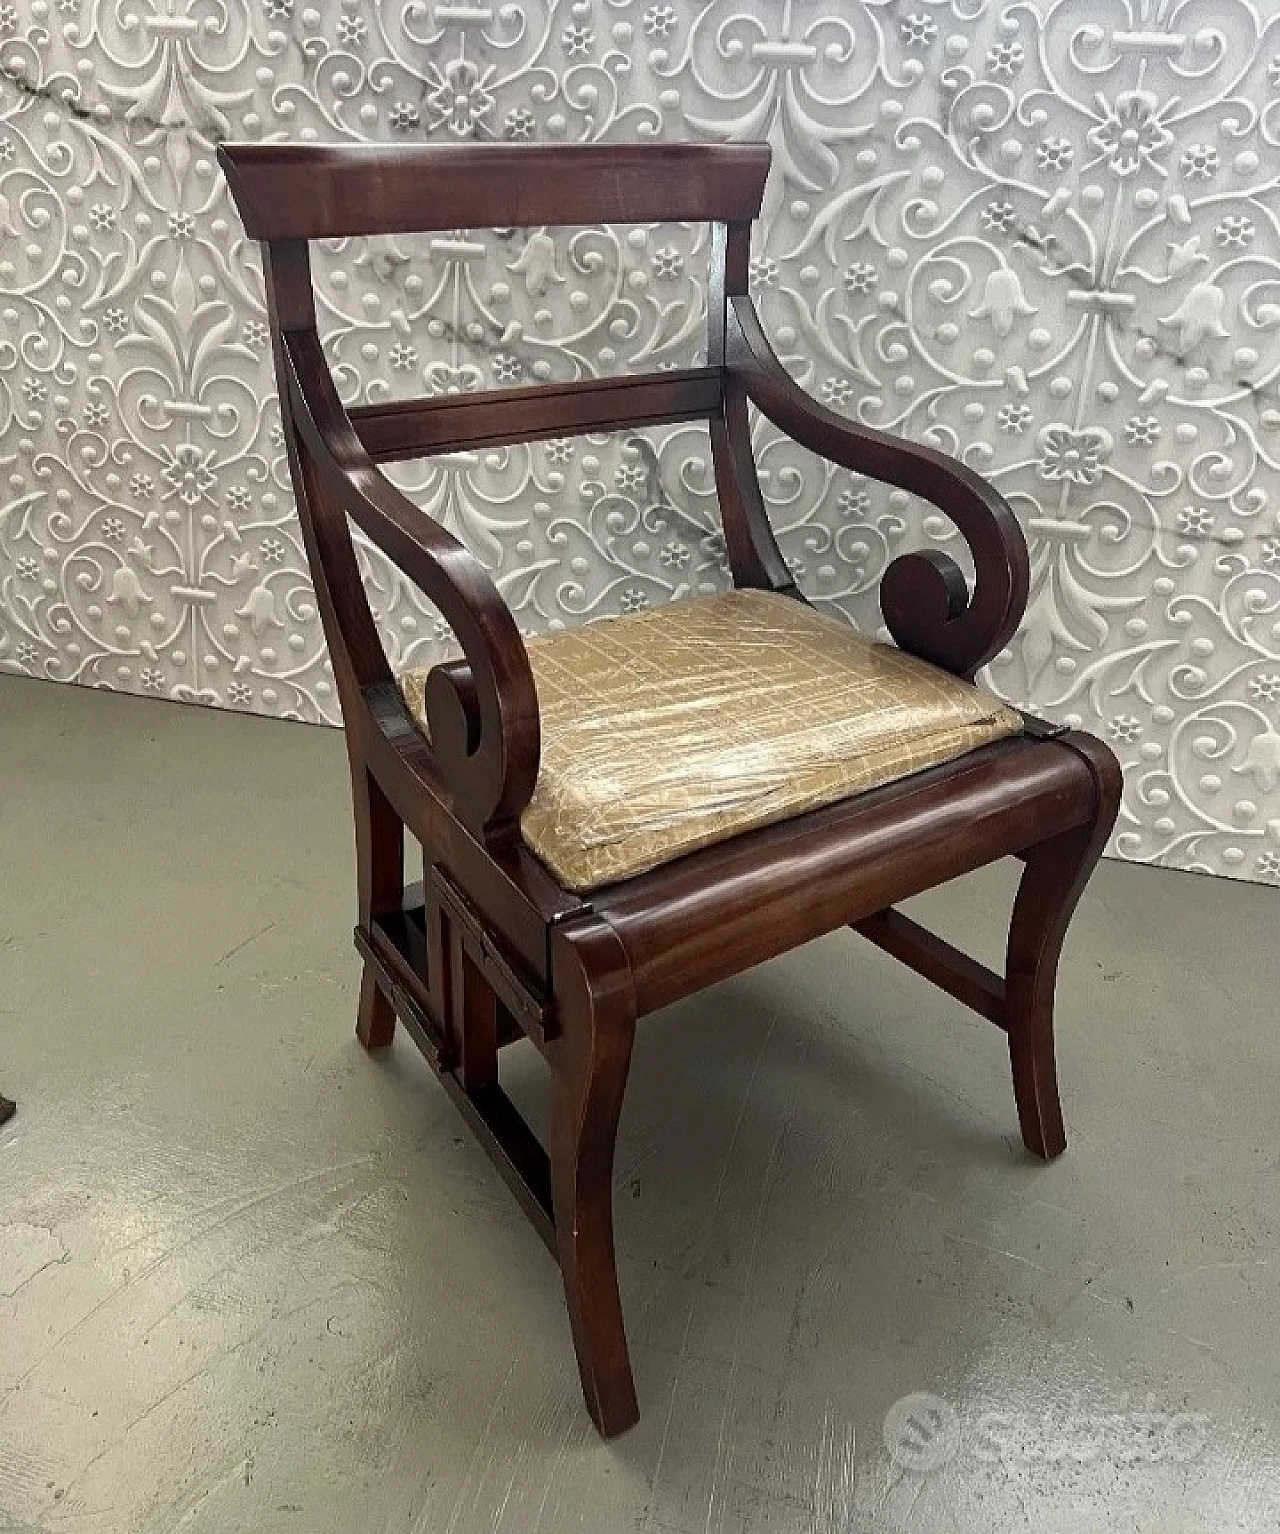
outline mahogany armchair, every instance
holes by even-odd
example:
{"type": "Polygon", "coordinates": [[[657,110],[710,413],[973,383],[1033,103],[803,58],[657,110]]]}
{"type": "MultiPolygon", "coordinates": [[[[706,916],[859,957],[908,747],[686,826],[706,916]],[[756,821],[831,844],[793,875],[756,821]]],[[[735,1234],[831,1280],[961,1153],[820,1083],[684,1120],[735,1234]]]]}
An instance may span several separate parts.
{"type": "Polygon", "coordinates": [[[1006,1032],[1021,1134],[1031,1152],[1048,1159],[1064,1150],[1052,1027],[1056,967],[1066,927],[1116,817],[1121,781],[1115,757],[1095,738],[1013,713],[968,684],[1014,632],[1028,599],[1028,551],[1011,509],[978,474],[941,453],[854,424],[808,399],[773,355],[747,291],[748,244],[770,161],[766,146],[432,147],[225,145],[219,155],[249,235],[260,240],[290,469],[346,726],[355,812],[361,981],[357,1035],[370,1051],[390,1044],[397,1017],[428,1060],[560,1265],[587,1410],[606,1437],[638,1417],[616,1277],[611,1197],[614,1142],[638,1017],[819,935],[849,925],[1006,1032]],[[308,241],[332,237],[467,228],[704,221],[712,225],[706,367],[344,409],[317,337],[308,241]],[[525,642],[483,565],[385,480],[379,463],[484,446],[705,419],[735,592],[525,642]],[[748,402],[794,440],[835,463],[914,493],[943,510],[969,544],[974,587],[942,552],[903,554],[888,566],[879,589],[883,616],[897,647],[873,646],[806,605],[765,517],[748,433],[748,402]],[[766,778],[728,803],[695,804],[705,773],[686,774],[677,814],[664,818],[672,783],[639,783],[619,797],[597,761],[576,782],[575,740],[601,741],[599,716],[575,736],[585,692],[605,711],[603,738],[658,770],[680,752],[652,750],[651,719],[615,687],[620,672],[652,662],[658,693],[697,700],[711,653],[720,667],[761,664],[760,704],[714,712],[689,750],[705,765],[718,749],[744,749],[766,778]],[[415,582],[449,622],[466,657],[415,679],[392,675],[357,573],[350,518],[415,582]],[[1024,861],[1000,976],[893,909],[894,903],[1008,854],[1024,861]],[[544,1149],[499,1085],[500,1048],[529,1037],[551,1067],[551,1143],[544,1149]],[[404,830],[423,846],[424,882],[404,888],[404,830]],[[798,743],[776,720],[814,709],[826,717],[798,743]],[[852,721],[869,667],[886,706],[852,721]],[[896,720],[887,742],[859,733],[887,710],[896,720]],[[575,664],[592,672],[592,687],[573,685],[575,664]]]}

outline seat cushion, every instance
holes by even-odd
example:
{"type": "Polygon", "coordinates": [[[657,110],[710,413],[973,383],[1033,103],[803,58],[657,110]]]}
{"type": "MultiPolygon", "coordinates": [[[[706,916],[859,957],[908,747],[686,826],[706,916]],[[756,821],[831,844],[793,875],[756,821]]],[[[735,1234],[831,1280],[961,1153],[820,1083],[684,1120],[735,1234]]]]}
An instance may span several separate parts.
{"type": "MultiPolygon", "coordinates": [[[[526,642],[541,712],[542,752],[536,790],[520,821],[524,839],[564,886],[579,893],[626,878],[700,848],[923,770],[1021,730],[1020,716],[980,690],[894,648],[871,642],[846,625],[785,596],[754,591],[733,591],[537,637],[526,642]]],[[[407,705],[425,729],[425,670],[400,679],[407,705]]]]}

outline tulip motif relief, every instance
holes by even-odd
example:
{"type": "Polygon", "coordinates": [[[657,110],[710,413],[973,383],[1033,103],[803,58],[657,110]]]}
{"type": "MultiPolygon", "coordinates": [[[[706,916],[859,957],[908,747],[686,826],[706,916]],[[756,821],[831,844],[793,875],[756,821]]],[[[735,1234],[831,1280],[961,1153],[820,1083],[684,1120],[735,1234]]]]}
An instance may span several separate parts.
{"type": "MultiPolygon", "coordinates": [[[[410,143],[771,140],[775,162],[750,280],[772,342],[802,384],[835,410],[952,452],[991,478],[1020,516],[1031,547],[1034,592],[1024,627],[986,679],[1002,696],[1108,737],[1129,778],[1114,854],[1280,882],[1280,12],[1267,0],[1218,0],[1210,21],[1168,0],[912,3],[822,0],[513,0],[503,6],[367,0],[41,0],[0,16],[0,670],[304,719],[335,719],[337,706],[288,487],[258,265],[216,170],[215,145],[226,137],[410,143]]],[[[430,237],[335,241],[314,250],[319,314],[339,390],[348,402],[465,392],[696,363],[704,317],[705,229],[447,230],[430,237]]],[[[402,484],[486,561],[526,632],[628,612],[723,586],[728,576],[705,430],[686,426],[616,438],[566,439],[400,467],[402,484]]],[[[833,470],[758,426],[761,481],[795,579],[821,607],[877,632],[879,576],[906,546],[955,546],[946,517],[894,490],[833,470]]],[[[361,565],[393,665],[430,663],[453,642],[437,614],[392,567],[361,545],[361,565]]]]}

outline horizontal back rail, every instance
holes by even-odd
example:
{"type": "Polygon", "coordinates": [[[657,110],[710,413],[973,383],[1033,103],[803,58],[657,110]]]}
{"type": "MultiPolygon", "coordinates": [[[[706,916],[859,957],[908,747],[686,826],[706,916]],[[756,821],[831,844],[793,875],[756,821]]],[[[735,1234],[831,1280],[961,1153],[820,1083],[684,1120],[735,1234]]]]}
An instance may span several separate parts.
{"type": "Polygon", "coordinates": [[[475,228],[631,223],[751,221],[759,212],[771,153],[766,145],[424,145],[326,145],[245,143],[222,145],[218,153],[249,236],[260,240],[315,239],[475,228]]]}
{"type": "Polygon", "coordinates": [[[365,449],[375,461],[386,462],[511,443],[708,419],[721,405],[721,370],[706,368],[474,393],[351,408],[348,415],[365,449]]]}

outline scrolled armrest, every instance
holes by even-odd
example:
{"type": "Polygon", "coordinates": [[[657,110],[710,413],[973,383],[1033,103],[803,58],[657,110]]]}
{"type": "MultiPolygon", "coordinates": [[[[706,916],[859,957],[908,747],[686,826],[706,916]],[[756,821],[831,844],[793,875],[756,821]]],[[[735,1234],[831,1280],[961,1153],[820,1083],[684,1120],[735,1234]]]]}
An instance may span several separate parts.
{"type": "Polygon", "coordinates": [[[898,646],[967,679],[998,652],[1015,631],[1025,609],[1029,586],[1029,559],[1024,535],[1006,500],[981,476],[951,456],[856,423],[815,402],[791,377],[773,352],[750,298],[738,296],[729,300],[725,361],[763,414],[797,443],[846,468],[916,494],[935,505],[955,524],[971,550],[976,577],[972,594],[959,566],[945,553],[935,550],[903,554],[890,563],[881,580],[880,599],[885,623],[898,646]]]}
{"type": "Polygon", "coordinates": [[[315,331],[286,331],[279,351],[287,389],[287,417],[325,491],[442,612],[462,647],[467,664],[435,668],[428,679],[426,704],[431,746],[459,819],[480,839],[490,839],[516,820],[532,795],[539,767],[540,733],[537,697],[527,653],[512,614],[482,564],[462,543],[426,515],[385,479],[364,448],[340,402],[315,331]]]}

